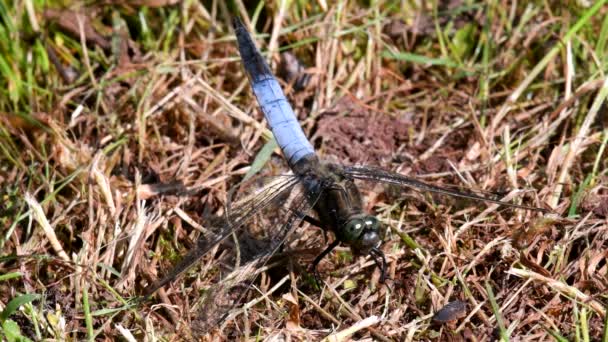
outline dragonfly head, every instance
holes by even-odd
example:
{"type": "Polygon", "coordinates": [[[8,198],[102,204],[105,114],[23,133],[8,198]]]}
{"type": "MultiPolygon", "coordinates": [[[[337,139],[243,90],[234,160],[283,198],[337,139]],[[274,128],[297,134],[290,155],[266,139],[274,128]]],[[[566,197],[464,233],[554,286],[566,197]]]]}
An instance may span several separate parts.
{"type": "Polygon", "coordinates": [[[357,215],[349,218],[343,225],[340,233],[338,237],[341,241],[350,245],[354,252],[363,254],[367,254],[373,248],[378,246],[382,240],[380,222],[373,215],[357,215]]]}

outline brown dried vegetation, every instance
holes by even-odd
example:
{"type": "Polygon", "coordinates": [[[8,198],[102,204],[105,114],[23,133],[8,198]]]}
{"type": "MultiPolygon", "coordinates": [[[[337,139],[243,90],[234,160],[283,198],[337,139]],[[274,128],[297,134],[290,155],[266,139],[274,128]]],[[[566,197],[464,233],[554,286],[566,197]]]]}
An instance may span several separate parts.
{"type": "MultiPolygon", "coordinates": [[[[89,2],[71,2],[69,9],[51,6],[39,8],[28,0],[4,6],[12,24],[3,16],[7,44],[1,48],[3,80],[0,114],[0,303],[0,323],[12,322],[29,339],[227,340],[244,336],[252,338],[418,340],[491,340],[505,336],[508,327],[512,340],[547,340],[555,333],[572,339],[578,330],[599,341],[605,327],[608,281],[608,197],[606,173],[608,37],[608,7],[555,4],[555,8],[504,1],[490,5],[440,0],[438,8],[378,2],[370,7],[357,2],[335,5],[320,1],[283,8],[280,3],[265,5],[255,24],[259,46],[272,52],[272,66],[279,66],[279,46],[292,53],[282,61],[297,63],[282,81],[305,130],[322,157],[342,163],[374,165],[445,186],[454,185],[496,192],[510,189],[503,199],[551,209],[551,215],[361,184],[368,208],[390,229],[383,247],[389,262],[389,282],[379,284],[379,272],[370,259],[354,258],[342,247],[322,261],[323,289],[315,289],[305,269],[324,246],[323,232],[304,223],[253,281],[251,288],[237,286],[220,296],[212,286],[229,271],[254,273],[243,265],[235,267],[234,244],[228,241],[209,253],[191,270],[144,302],[136,300],[224,213],[228,192],[239,183],[270,136],[241,68],[229,23],[228,8],[221,2],[136,1],[128,5],[96,6],[89,2]],[[210,292],[219,306],[230,304],[229,318],[210,328],[200,307],[210,292]],[[23,310],[8,310],[16,298],[24,299],[23,310]]],[[[283,210],[256,217],[241,238],[257,238],[286,214],[283,210]]],[[[276,149],[260,174],[271,177],[288,171],[276,149]]],[[[250,26],[254,9],[236,0],[239,15],[250,26]]]]}

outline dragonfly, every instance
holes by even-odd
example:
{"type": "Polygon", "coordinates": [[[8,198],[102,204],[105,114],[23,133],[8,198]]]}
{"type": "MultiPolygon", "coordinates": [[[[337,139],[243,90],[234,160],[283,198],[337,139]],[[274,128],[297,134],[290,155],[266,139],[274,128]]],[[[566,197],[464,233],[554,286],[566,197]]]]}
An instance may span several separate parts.
{"type": "MultiPolygon", "coordinates": [[[[196,246],[159,281],[148,289],[148,295],[166,285],[208,253],[219,243],[224,241],[236,231],[242,229],[256,214],[274,205],[281,204],[285,194],[300,189],[296,197],[292,200],[288,213],[282,220],[273,239],[280,245],[285,242],[291,232],[304,221],[333,233],[334,239],[314,260],[311,266],[315,279],[319,278],[317,267],[322,259],[340,244],[348,246],[355,255],[369,255],[380,269],[382,282],[386,277],[386,257],[380,248],[385,228],[376,216],[365,211],[361,193],[354,180],[378,182],[427,192],[492,203],[515,208],[540,211],[545,209],[505,202],[493,197],[436,186],[404,175],[374,167],[360,166],[348,166],[321,160],[305,135],[288,100],[266,61],[256,46],[249,32],[239,18],[235,17],[232,21],[242,63],[253,92],[279,147],[293,174],[280,180],[267,188],[234,205],[227,205],[224,220],[209,234],[200,239],[196,246]]],[[[278,246],[259,253],[267,257],[277,251],[278,246]]]]}

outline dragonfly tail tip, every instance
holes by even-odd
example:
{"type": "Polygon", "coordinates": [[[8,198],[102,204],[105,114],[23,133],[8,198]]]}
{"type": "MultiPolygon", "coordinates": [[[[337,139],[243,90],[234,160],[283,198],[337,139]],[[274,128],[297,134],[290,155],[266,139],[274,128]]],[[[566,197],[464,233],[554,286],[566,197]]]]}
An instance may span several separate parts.
{"type": "Polygon", "coordinates": [[[238,15],[236,15],[232,17],[232,24],[235,31],[242,30],[244,29],[244,25],[242,21],[238,15]]]}

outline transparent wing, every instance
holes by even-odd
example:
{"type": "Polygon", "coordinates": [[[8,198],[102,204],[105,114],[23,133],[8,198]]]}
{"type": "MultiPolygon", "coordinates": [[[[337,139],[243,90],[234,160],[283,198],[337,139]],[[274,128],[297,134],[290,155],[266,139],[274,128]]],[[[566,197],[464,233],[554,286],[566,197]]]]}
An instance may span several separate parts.
{"type": "Polygon", "coordinates": [[[294,198],[286,216],[280,221],[280,225],[273,235],[271,245],[267,250],[259,252],[255,257],[223,279],[209,290],[199,310],[200,315],[193,323],[193,330],[198,333],[208,332],[212,328],[216,327],[227,318],[234,318],[236,314],[230,314],[231,309],[241,302],[257,277],[271,258],[285,242],[291,234],[300,224],[306,214],[312,207],[319,197],[320,190],[305,193],[301,188],[298,194],[294,198]]]}
{"type": "Polygon", "coordinates": [[[240,229],[252,218],[258,213],[272,204],[276,202],[292,189],[299,181],[297,177],[291,176],[280,177],[268,186],[261,190],[229,206],[226,217],[221,226],[209,229],[209,231],[200,237],[195,248],[186,254],[165,276],[146,291],[146,296],[150,295],[163,286],[172,281],[182,273],[188,269],[207,253],[216,245],[224,240],[234,232],[240,229]]]}
{"type": "Polygon", "coordinates": [[[502,201],[496,197],[480,195],[472,192],[464,192],[432,185],[403,175],[377,168],[358,166],[347,166],[342,168],[346,175],[356,179],[379,182],[426,191],[456,197],[464,198],[474,200],[494,203],[505,206],[530,210],[546,212],[546,210],[541,208],[514,204],[502,201]]]}

